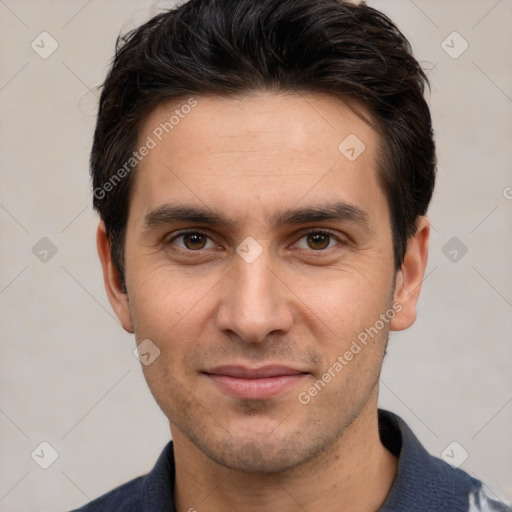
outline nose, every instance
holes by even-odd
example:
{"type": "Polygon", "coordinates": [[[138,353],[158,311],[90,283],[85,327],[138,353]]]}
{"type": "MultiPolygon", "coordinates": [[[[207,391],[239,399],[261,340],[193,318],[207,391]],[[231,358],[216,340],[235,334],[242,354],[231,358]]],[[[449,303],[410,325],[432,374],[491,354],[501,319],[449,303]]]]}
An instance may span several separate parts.
{"type": "Polygon", "coordinates": [[[270,334],[284,334],[290,330],[293,322],[293,312],[290,300],[293,295],[277,272],[269,267],[271,263],[268,248],[256,260],[249,263],[239,256],[235,255],[234,267],[224,278],[220,303],[217,310],[217,326],[219,330],[232,336],[235,335],[247,343],[256,343],[264,341],[270,334]]]}

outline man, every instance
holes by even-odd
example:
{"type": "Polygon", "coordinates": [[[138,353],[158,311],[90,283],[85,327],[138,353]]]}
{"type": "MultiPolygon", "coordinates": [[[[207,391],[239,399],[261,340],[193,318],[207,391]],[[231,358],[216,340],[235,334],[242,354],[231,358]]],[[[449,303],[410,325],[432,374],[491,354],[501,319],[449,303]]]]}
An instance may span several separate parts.
{"type": "Polygon", "coordinates": [[[191,0],[176,9],[157,16],[122,40],[102,93],[91,159],[95,207],[101,216],[97,240],[108,298],[125,330],[135,334],[144,375],[157,402],[169,420],[172,438],[150,474],[132,481],[85,506],[82,510],[149,511],[431,511],[511,510],[485,497],[481,482],[427,454],[407,425],[395,415],[377,408],[379,376],[390,331],[404,330],[413,324],[428,254],[429,222],[425,217],[435,182],[435,154],[430,115],[423,93],[427,80],[402,33],[384,15],[366,6],[331,0],[191,0]]]}

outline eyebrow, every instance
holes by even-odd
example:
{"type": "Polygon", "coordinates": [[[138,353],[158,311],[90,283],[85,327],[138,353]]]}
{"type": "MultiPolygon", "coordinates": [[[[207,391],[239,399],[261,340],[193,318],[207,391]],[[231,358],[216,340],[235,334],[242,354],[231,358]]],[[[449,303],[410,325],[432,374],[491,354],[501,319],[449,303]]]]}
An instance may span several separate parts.
{"type": "MultiPolygon", "coordinates": [[[[298,225],[316,222],[329,221],[347,222],[355,224],[367,232],[372,232],[369,216],[365,211],[353,204],[340,201],[288,209],[273,214],[267,218],[267,222],[274,230],[286,225],[298,225]]],[[[227,217],[221,212],[216,209],[179,204],[172,204],[168,203],[160,206],[147,214],[144,219],[144,227],[148,229],[179,222],[197,223],[214,227],[222,226],[232,231],[236,231],[237,223],[227,217]]]]}

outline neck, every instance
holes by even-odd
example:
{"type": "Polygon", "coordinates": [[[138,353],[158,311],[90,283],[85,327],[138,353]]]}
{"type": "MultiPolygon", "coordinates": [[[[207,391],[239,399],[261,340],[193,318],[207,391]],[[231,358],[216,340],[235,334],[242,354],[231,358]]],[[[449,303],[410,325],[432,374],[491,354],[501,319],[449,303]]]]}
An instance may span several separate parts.
{"type": "Polygon", "coordinates": [[[256,473],[244,473],[221,466],[199,451],[174,425],[172,429],[176,469],[174,496],[177,512],[191,512],[195,511],[224,512],[274,510],[281,512],[294,512],[299,509],[315,512],[330,510],[339,510],[345,512],[375,512],[383,503],[393,482],[397,468],[397,459],[381,444],[378,429],[376,403],[373,408],[362,413],[343,433],[327,452],[297,467],[281,473],[266,474],[256,473]]]}

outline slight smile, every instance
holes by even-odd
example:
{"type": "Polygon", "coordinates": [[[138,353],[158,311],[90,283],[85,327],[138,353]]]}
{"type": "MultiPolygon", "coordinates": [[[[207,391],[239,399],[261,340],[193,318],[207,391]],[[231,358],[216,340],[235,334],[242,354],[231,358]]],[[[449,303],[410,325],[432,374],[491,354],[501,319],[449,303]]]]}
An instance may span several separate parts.
{"type": "Polygon", "coordinates": [[[225,393],[235,398],[249,400],[261,400],[274,397],[288,390],[293,386],[302,381],[309,373],[299,370],[284,366],[274,365],[267,366],[255,369],[242,366],[219,366],[203,373],[221,390],[225,393]]]}

